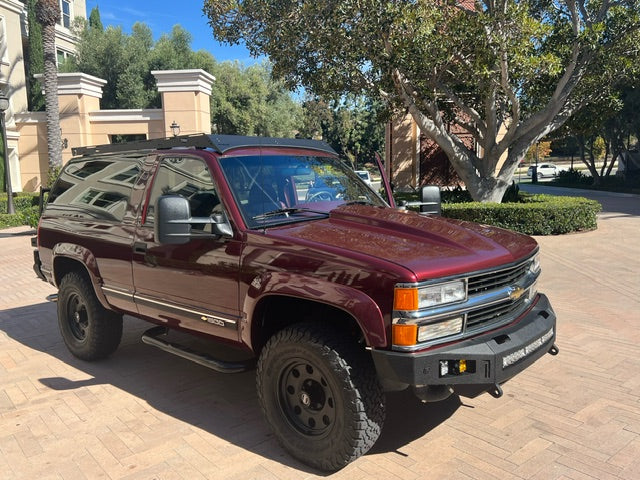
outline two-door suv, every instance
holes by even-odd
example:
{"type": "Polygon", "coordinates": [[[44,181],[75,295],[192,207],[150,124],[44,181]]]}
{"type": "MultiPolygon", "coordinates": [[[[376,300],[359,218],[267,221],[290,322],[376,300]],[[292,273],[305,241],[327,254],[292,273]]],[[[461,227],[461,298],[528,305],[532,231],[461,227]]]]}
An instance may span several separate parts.
{"type": "Polygon", "coordinates": [[[96,360],[113,354],[121,341],[124,313],[154,323],[142,340],[221,372],[238,372],[257,366],[257,394],[267,422],[285,449],[304,462],[323,470],[337,470],[367,451],[378,439],[385,415],[385,392],[411,388],[422,401],[442,400],[459,388],[502,394],[500,385],[548,352],[555,353],[556,317],[547,299],[535,289],[540,272],[537,243],[529,237],[488,226],[456,221],[395,207],[391,196],[385,201],[348,167],[326,143],[314,140],[202,135],[76,149],[51,189],[38,227],[35,273],[58,288],[57,306],[60,332],[69,350],[80,359],[96,360]],[[206,348],[198,349],[179,337],[227,343],[245,351],[246,359],[215,358],[206,348]]]}

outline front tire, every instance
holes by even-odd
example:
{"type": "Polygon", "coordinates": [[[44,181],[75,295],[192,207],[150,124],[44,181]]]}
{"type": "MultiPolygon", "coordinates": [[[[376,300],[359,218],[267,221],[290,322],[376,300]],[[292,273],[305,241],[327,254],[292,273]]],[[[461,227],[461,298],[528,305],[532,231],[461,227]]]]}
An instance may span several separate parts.
{"type": "Polygon", "coordinates": [[[258,363],[257,378],[258,396],[266,419],[280,443],[292,456],[305,463],[321,470],[333,471],[343,467],[368,451],[379,437],[384,420],[384,395],[377,379],[373,363],[365,350],[359,346],[347,335],[316,324],[299,324],[287,328],[274,335],[263,349],[258,363]]]}
{"type": "Polygon", "coordinates": [[[116,350],[121,340],[123,325],[122,316],[103,307],[98,300],[88,277],[78,272],[71,272],[64,276],[59,286],[58,305],[58,323],[65,344],[71,353],[80,359],[89,361],[105,358],[116,350]]]}

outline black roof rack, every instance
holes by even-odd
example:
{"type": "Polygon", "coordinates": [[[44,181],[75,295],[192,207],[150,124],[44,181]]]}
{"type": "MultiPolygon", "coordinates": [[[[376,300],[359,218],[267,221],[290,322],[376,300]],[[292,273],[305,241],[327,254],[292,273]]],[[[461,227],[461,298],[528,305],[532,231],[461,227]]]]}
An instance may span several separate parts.
{"type": "Polygon", "coordinates": [[[211,149],[221,154],[233,149],[245,147],[289,147],[302,148],[337,154],[326,142],[317,140],[292,138],[257,137],[251,136],[225,135],[193,134],[195,135],[185,135],[167,138],[146,140],[123,143],[109,144],[96,146],[78,147],[72,148],[73,156],[82,156],[93,154],[124,152],[146,150],[155,150],[177,148],[211,149]]]}

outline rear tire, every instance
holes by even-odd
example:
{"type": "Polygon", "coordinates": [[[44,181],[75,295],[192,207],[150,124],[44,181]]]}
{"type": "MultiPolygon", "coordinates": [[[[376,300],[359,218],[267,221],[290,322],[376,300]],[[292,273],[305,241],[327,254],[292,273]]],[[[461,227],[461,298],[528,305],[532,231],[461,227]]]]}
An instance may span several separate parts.
{"type": "Polygon", "coordinates": [[[116,350],[121,340],[123,325],[122,316],[103,307],[98,300],[88,277],[80,272],[71,272],[64,276],[59,286],[58,305],[58,323],[65,344],[71,353],[80,359],[89,361],[105,358],[116,350]]]}
{"type": "Polygon", "coordinates": [[[378,381],[372,361],[364,348],[359,347],[349,336],[317,324],[308,323],[291,326],[275,334],[264,347],[258,363],[257,376],[258,395],[265,418],[282,446],[294,457],[306,464],[325,471],[333,471],[341,468],[365,453],[373,446],[380,434],[385,416],[383,391],[378,381]]]}

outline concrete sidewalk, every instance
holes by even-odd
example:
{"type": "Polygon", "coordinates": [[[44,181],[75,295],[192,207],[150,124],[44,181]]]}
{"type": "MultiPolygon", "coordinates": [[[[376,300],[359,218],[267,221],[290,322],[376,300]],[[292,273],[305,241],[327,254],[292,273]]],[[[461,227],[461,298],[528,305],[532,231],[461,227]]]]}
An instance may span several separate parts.
{"type": "MultiPolygon", "coordinates": [[[[387,426],[373,451],[329,478],[342,479],[640,479],[640,215],[638,198],[608,197],[596,231],[555,237],[540,237],[543,273],[539,286],[551,299],[558,316],[558,357],[547,356],[503,386],[505,395],[497,400],[486,394],[473,399],[453,398],[438,404],[422,405],[404,394],[390,396],[387,426]]],[[[73,358],[63,345],[57,329],[55,305],[44,300],[55,289],[36,278],[31,269],[32,257],[29,232],[24,229],[0,230],[0,479],[308,479],[325,477],[289,457],[280,449],[260,416],[253,373],[225,376],[140,343],[140,334],[149,325],[127,317],[122,345],[111,359],[90,364],[73,358]]]]}

